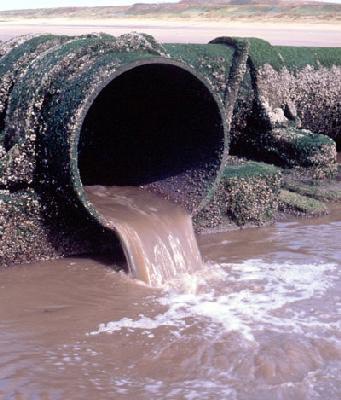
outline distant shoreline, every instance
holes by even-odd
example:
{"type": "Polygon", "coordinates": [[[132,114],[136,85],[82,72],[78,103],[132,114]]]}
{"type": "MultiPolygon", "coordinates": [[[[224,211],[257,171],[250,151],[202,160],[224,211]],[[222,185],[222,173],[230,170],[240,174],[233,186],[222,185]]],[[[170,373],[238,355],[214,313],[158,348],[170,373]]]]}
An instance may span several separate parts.
{"type": "Polygon", "coordinates": [[[89,23],[103,25],[127,25],[139,23],[146,25],[155,26],[155,24],[183,26],[206,26],[215,27],[228,24],[235,25],[247,24],[256,25],[280,25],[284,24],[290,26],[294,26],[319,25],[329,27],[334,27],[341,31],[341,20],[336,18],[325,20],[321,18],[304,18],[300,19],[284,18],[274,18],[265,14],[256,18],[252,16],[248,18],[205,18],[193,17],[185,18],[160,16],[159,18],[151,17],[126,17],[122,18],[118,17],[105,18],[101,17],[94,17],[90,18],[86,17],[33,17],[29,18],[19,17],[6,18],[0,14],[0,24],[28,24],[37,25],[41,24],[56,25],[83,25],[89,23]]]}
{"type": "Polygon", "coordinates": [[[40,23],[42,21],[53,24],[58,20],[67,20],[70,25],[73,21],[82,20],[95,20],[102,24],[114,24],[123,19],[125,24],[132,24],[136,19],[145,23],[166,22],[186,24],[190,23],[211,24],[242,23],[246,24],[255,23],[266,24],[270,23],[317,24],[341,24],[341,4],[306,0],[243,0],[239,1],[225,0],[214,1],[208,0],[184,0],[172,3],[159,3],[155,0],[155,3],[145,3],[137,0],[136,4],[123,6],[89,6],[61,7],[0,11],[0,19],[13,23],[23,20],[40,23]]]}

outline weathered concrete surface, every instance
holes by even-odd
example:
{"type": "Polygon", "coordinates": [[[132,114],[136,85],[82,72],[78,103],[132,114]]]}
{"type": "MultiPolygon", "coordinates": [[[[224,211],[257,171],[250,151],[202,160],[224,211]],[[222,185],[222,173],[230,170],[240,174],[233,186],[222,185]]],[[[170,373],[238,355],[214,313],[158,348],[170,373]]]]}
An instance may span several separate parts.
{"type": "Polygon", "coordinates": [[[227,161],[221,179],[219,186],[212,195],[206,209],[197,215],[194,219],[198,230],[208,231],[226,229],[232,224],[239,226],[250,225],[262,225],[273,221],[276,217],[278,212],[279,196],[282,180],[281,170],[271,165],[263,163],[252,162],[234,157],[230,157],[227,161]]]}
{"type": "Polygon", "coordinates": [[[333,65],[329,68],[322,65],[315,67],[311,65],[307,65],[301,69],[290,70],[286,67],[277,72],[271,65],[264,65],[258,72],[258,82],[259,92],[268,102],[272,109],[282,108],[286,117],[289,119],[300,119],[300,125],[316,133],[326,134],[336,141],[341,150],[341,69],[340,65],[333,65]]]}
{"type": "MultiPolygon", "coordinates": [[[[254,39],[244,40],[229,38],[218,38],[208,45],[161,45],[148,35],[131,34],[116,38],[104,34],[75,37],[56,36],[26,37],[0,44],[0,238],[1,242],[0,265],[66,255],[105,251],[117,244],[117,240],[105,228],[105,224],[84,197],[79,164],[84,122],[92,106],[103,91],[117,77],[117,71],[132,69],[140,65],[163,64],[192,76],[190,95],[199,90],[198,98],[207,99],[207,111],[198,111],[192,123],[207,127],[207,137],[213,138],[203,142],[195,156],[201,160],[195,168],[188,168],[163,180],[150,183],[149,188],[184,205],[189,211],[196,214],[194,220],[198,228],[216,227],[226,222],[259,224],[272,220],[277,211],[280,174],[273,169],[250,163],[247,168],[250,173],[244,178],[245,167],[237,167],[233,178],[229,177],[227,156],[230,142],[232,154],[271,162],[286,168],[299,167],[310,170],[313,178],[331,177],[335,172],[336,149],[334,140],[340,141],[340,51],[332,49],[312,49],[274,48],[266,42],[254,39]],[[249,197],[250,204],[245,204],[244,197],[249,197]],[[212,126],[202,123],[206,119],[212,126]]],[[[194,138],[189,135],[188,148],[193,148],[194,138]]],[[[96,136],[89,137],[96,147],[96,136]]]]}
{"type": "MultiPolygon", "coordinates": [[[[198,45],[186,54],[187,64],[179,57],[171,57],[167,50],[150,37],[138,33],[116,38],[106,35],[90,35],[82,37],[60,37],[30,38],[14,46],[13,50],[5,52],[0,61],[4,73],[0,79],[0,86],[3,92],[0,173],[0,187],[4,192],[2,203],[2,253],[0,257],[0,264],[71,254],[91,252],[100,244],[107,243],[110,248],[116,239],[105,230],[105,222],[85,198],[81,180],[91,179],[79,171],[79,158],[84,146],[92,143],[98,137],[94,136],[87,138],[88,133],[82,131],[88,113],[102,91],[124,72],[143,66],[159,65],[171,69],[168,78],[169,89],[177,84],[171,81],[172,77],[178,79],[180,87],[187,79],[191,86],[183,99],[197,96],[198,109],[202,111],[185,117],[196,126],[195,141],[190,136],[185,143],[184,162],[196,162],[189,165],[178,175],[175,185],[185,181],[187,190],[183,205],[193,208],[200,206],[204,194],[217,178],[228,144],[224,116],[223,100],[225,79],[215,78],[217,69],[225,75],[229,70],[229,64],[233,51],[226,51],[225,46],[213,46],[198,45]],[[198,147],[199,131],[203,126],[203,105],[207,106],[206,112],[211,110],[211,115],[207,117],[206,129],[212,129],[212,140],[202,134],[201,144],[198,152],[193,154],[191,149],[198,147]],[[92,242],[91,237],[98,237],[97,246],[92,242]],[[15,202],[15,210],[11,208],[15,202]]],[[[99,153],[92,168],[107,168],[99,153]]],[[[136,87],[128,87],[131,96],[136,96],[136,87]]],[[[162,98],[156,98],[154,107],[158,108],[162,98]]],[[[134,136],[126,145],[134,147],[134,136]]],[[[176,45],[171,50],[175,53],[180,51],[176,45]]],[[[177,107],[182,107],[182,102],[178,101],[177,107]]],[[[89,122],[86,128],[93,126],[89,122]]]]}
{"type": "MultiPolygon", "coordinates": [[[[291,154],[285,155],[282,150],[282,157],[273,157],[272,147],[277,149],[278,137],[282,136],[287,143],[291,138],[295,141],[294,129],[299,135],[304,133],[301,128],[309,130],[313,133],[327,135],[336,142],[340,149],[341,131],[340,115],[341,107],[341,48],[306,48],[274,47],[259,39],[250,39],[250,46],[248,64],[248,70],[244,78],[234,115],[231,137],[231,150],[233,154],[243,154],[247,156],[254,156],[286,166],[291,154]],[[287,136],[282,129],[291,128],[287,136]],[[274,143],[271,145],[271,136],[274,143]]],[[[326,152],[325,162],[320,157],[319,168],[336,172],[331,165],[331,157],[335,151],[331,149],[326,152]]],[[[315,137],[312,152],[316,151],[316,146],[319,141],[322,149],[328,142],[323,138],[315,137]]],[[[298,159],[295,163],[305,166],[306,162],[298,159]]],[[[335,147],[334,142],[330,141],[329,146],[335,147]]]]}

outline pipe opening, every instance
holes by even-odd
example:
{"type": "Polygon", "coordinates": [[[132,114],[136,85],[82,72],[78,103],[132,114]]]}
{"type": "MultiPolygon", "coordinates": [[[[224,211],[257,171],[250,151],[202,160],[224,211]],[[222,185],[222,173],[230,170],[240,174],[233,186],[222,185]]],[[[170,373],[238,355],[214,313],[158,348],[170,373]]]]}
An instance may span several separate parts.
{"type": "Polygon", "coordinates": [[[186,187],[198,179],[203,179],[202,171],[205,171],[205,178],[213,179],[220,164],[220,159],[224,146],[224,126],[220,109],[216,100],[206,85],[192,73],[176,65],[161,64],[144,64],[124,72],[109,83],[95,99],[84,120],[81,131],[78,150],[79,155],[78,164],[83,185],[116,185],[120,186],[145,185],[167,180],[171,177],[179,176],[178,184],[186,187]],[[201,170],[200,174],[192,173],[201,170]]]}

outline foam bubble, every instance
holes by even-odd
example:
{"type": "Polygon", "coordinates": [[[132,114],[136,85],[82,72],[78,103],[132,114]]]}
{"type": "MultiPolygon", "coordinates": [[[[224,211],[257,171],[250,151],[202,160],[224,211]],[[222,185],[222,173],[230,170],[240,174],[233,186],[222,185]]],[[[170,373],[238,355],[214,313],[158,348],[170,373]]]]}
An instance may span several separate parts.
{"type": "Polygon", "coordinates": [[[303,308],[299,313],[294,306],[298,303],[312,298],[317,299],[333,286],[334,280],[338,278],[335,273],[336,265],[324,263],[299,265],[287,262],[279,264],[265,262],[261,260],[250,260],[241,263],[214,265],[208,265],[199,273],[195,275],[182,275],[167,284],[161,297],[155,300],[166,309],[162,312],[153,316],[140,315],[137,319],[126,317],[116,321],[100,324],[97,330],[92,331],[89,335],[96,335],[104,332],[111,333],[127,329],[140,330],[149,332],[162,326],[172,327],[180,333],[187,325],[186,320],[190,318],[199,322],[204,320],[213,325],[217,325],[227,332],[239,332],[246,340],[255,341],[254,331],[269,327],[273,330],[284,331],[295,331],[301,333],[309,329],[334,328],[340,328],[340,321],[331,322],[320,317],[319,313],[307,316],[303,308]]]}

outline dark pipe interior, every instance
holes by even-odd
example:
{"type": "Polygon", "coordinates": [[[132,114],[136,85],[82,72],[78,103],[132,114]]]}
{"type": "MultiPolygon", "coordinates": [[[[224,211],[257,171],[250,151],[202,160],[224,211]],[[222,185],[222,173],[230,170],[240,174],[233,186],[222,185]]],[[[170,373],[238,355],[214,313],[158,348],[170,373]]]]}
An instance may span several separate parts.
{"type": "Polygon", "coordinates": [[[140,185],[178,174],[188,169],[202,166],[213,159],[217,160],[217,153],[221,151],[224,134],[219,109],[212,95],[204,84],[189,72],[171,64],[144,64],[126,72],[116,78],[102,90],[89,110],[82,127],[79,146],[79,167],[83,185],[99,184],[104,185],[140,185]]]}

